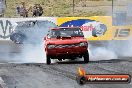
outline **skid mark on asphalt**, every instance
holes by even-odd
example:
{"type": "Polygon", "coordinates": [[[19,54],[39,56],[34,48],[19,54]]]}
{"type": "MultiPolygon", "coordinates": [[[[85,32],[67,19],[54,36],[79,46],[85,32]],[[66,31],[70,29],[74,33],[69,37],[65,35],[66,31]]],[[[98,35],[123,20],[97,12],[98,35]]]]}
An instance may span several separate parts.
{"type": "MultiPolygon", "coordinates": [[[[62,76],[64,78],[69,78],[73,80],[75,80],[77,73],[77,68],[81,66],[82,67],[84,67],[89,74],[92,73],[92,74],[97,73],[103,74],[106,73],[120,73],[120,71],[116,70],[114,70],[108,69],[110,65],[113,69],[114,67],[112,66],[120,66],[120,63],[105,63],[107,62],[103,63],[91,62],[87,64],[55,64],[51,65],[41,64],[20,64],[14,65],[16,64],[9,65],[5,65],[5,67],[12,68],[22,68],[20,69],[15,69],[18,70],[16,71],[21,73],[17,73],[18,74],[24,74],[22,75],[26,76],[26,74],[20,72],[23,72],[20,70],[23,69],[32,68],[37,67],[36,69],[40,70],[49,74],[57,75],[58,76],[62,76]]],[[[105,87],[109,88],[107,87],[114,88],[131,88],[131,84],[102,84],[104,85],[100,84],[86,84],[84,88],[107,88],[105,87]]],[[[76,88],[81,88],[78,84],[78,87],[76,84],[76,88]]],[[[122,64],[123,65],[124,65],[123,61],[122,64]]],[[[126,61],[125,63],[127,63],[126,61]]],[[[120,69],[119,67],[118,69],[120,69]]]]}
{"type": "Polygon", "coordinates": [[[74,80],[76,79],[77,74],[69,71],[63,70],[58,68],[53,65],[48,66],[42,65],[36,65],[34,66],[38,66],[38,67],[43,69],[44,72],[50,72],[52,74],[57,75],[61,76],[59,75],[66,77],[67,77],[74,80]]]}

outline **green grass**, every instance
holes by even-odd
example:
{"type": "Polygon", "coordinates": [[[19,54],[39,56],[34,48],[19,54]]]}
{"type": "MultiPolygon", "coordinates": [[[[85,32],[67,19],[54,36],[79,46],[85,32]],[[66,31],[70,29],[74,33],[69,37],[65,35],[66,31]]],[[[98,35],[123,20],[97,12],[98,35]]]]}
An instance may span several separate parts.
{"type": "MultiPolygon", "coordinates": [[[[86,11],[88,12],[84,11],[80,10],[81,11],[76,11],[76,10],[75,8],[75,13],[73,14],[72,6],[74,5],[72,5],[73,1],[71,0],[7,0],[7,8],[5,13],[5,17],[17,17],[15,16],[16,14],[15,15],[16,7],[16,3],[20,3],[19,4],[23,1],[26,3],[26,7],[29,8],[29,7],[34,5],[35,4],[41,4],[44,10],[44,12],[43,16],[52,16],[57,17],[72,16],[86,16],[101,15],[105,15],[105,12],[101,11],[90,11],[92,12],[86,11]]],[[[75,0],[75,5],[76,5],[80,2],[82,1],[80,0],[75,0]]],[[[29,15],[31,18],[31,14],[32,14],[30,11],[29,15]]]]}

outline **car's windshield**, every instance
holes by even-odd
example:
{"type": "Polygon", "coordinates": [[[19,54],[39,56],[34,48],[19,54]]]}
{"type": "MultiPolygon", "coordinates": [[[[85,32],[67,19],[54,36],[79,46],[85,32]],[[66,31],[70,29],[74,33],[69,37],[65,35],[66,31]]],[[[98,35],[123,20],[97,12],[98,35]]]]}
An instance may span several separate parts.
{"type": "Polygon", "coordinates": [[[51,31],[50,37],[54,38],[59,37],[77,37],[82,36],[80,37],[84,36],[83,33],[80,28],[62,28],[58,29],[52,30],[51,31]]]}

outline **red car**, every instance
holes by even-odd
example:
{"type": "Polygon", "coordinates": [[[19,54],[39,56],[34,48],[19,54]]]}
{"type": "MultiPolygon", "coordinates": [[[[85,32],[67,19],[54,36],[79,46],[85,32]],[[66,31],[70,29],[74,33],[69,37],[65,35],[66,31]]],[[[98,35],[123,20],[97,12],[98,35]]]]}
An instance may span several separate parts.
{"type": "Polygon", "coordinates": [[[51,59],[59,59],[57,60],[61,61],[65,59],[69,59],[73,60],[77,58],[78,57],[82,57],[84,58],[84,62],[87,63],[89,62],[89,56],[88,47],[88,43],[86,39],[84,37],[83,33],[79,27],[58,27],[60,28],[55,28],[51,29],[47,35],[44,39],[45,40],[45,44],[46,58],[47,56],[46,61],[46,63],[49,64],[51,63],[51,59]]]}

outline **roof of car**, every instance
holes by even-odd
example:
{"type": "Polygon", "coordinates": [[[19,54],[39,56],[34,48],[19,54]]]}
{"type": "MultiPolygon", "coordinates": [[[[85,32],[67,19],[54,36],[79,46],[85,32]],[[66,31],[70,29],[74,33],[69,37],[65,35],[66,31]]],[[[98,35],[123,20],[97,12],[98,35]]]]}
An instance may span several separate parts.
{"type": "Polygon", "coordinates": [[[51,30],[55,30],[63,28],[63,29],[66,28],[64,29],[69,28],[80,28],[78,27],[58,27],[56,28],[51,28],[51,30]]]}

